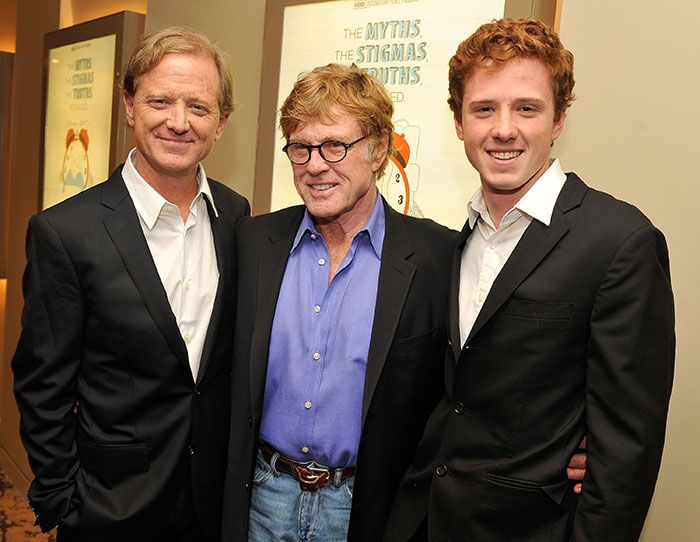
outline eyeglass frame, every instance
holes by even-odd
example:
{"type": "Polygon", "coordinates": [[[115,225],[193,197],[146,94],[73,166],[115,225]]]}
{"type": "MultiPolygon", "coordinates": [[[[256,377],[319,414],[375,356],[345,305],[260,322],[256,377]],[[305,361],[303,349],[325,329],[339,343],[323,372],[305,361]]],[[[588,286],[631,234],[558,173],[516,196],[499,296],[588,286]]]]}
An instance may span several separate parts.
{"type": "Polygon", "coordinates": [[[347,156],[349,149],[364,139],[365,139],[369,136],[364,135],[359,138],[349,143],[345,143],[337,140],[328,140],[316,145],[311,145],[295,142],[288,143],[281,149],[287,156],[292,164],[299,165],[305,165],[310,161],[313,148],[317,150],[320,156],[323,160],[329,163],[338,163],[345,159],[347,156]],[[322,150],[322,146],[329,143],[336,143],[341,145],[344,147],[345,151],[344,155],[340,158],[336,160],[330,160],[325,157],[322,150]],[[288,153],[288,150],[293,144],[304,148],[307,150],[308,156],[306,160],[302,162],[294,162],[288,153]]]}

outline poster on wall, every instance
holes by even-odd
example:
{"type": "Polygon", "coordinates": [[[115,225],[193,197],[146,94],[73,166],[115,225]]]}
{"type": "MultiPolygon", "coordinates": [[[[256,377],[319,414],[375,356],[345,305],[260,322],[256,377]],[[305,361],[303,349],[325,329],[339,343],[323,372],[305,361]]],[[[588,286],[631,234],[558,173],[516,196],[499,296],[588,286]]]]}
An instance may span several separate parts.
{"type": "Polygon", "coordinates": [[[44,159],[42,208],[46,208],[82,191],[107,178],[109,174],[115,63],[116,35],[111,34],[96,38],[49,49],[44,142],[44,159]]]}
{"type": "MultiPolygon", "coordinates": [[[[458,44],[483,23],[503,17],[505,0],[481,0],[474,2],[459,0],[339,0],[292,5],[284,7],[277,112],[300,72],[333,62],[354,63],[382,81],[390,92],[395,105],[394,149],[386,172],[378,182],[379,189],[393,207],[404,214],[431,218],[452,228],[461,228],[466,215],[466,204],[479,185],[478,175],[467,161],[461,141],[456,137],[452,113],[447,104],[447,81],[448,63],[458,44]]],[[[301,202],[294,188],[291,166],[281,150],[285,143],[279,134],[275,139],[271,202],[271,211],[301,202]]]]}

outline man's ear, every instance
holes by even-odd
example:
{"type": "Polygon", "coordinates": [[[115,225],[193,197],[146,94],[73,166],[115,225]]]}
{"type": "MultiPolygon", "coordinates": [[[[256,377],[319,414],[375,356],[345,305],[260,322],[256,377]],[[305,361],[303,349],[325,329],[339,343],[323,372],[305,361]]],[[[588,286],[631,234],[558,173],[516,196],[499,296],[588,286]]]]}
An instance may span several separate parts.
{"type": "Polygon", "coordinates": [[[562,112],[559,119],[554,122],[551,136],[552,142],[556,141],[561,134],[563,130],[564,125],[566,116],[566,112],[562,112]]]}
{"type": "Polygon", "coordinates": [[[374,156],[372,160],[372,170],[376,173],[384,162],[389,151],[389,134],[384,131],[379,137],[374,149],[374,156]]]}
{"type": "Polygon", "coordinates": [[[133,96],[129,95],[127,92],[123,92],[123,99],[125,107],[126,119],[129,126],[133,128],[134,124],[134,120],[133,113],[134,107],[133,96]]]}
{"type": "Polygon", "coordinates": [[[463,141],[464,139],[464,134],[461,116],[456,113],[455,113],[453,119],[454,117],[454,121],[456,133],[459,139],[463,141]]]}
{"type": "Polygon", "coordinates": [[[224,131],[226,125],[229,119],[229,115],[225,115],[227,116],[220,116],[218,126],[215,135],[215,141],[216,141],[220,138],[224,131]]]}

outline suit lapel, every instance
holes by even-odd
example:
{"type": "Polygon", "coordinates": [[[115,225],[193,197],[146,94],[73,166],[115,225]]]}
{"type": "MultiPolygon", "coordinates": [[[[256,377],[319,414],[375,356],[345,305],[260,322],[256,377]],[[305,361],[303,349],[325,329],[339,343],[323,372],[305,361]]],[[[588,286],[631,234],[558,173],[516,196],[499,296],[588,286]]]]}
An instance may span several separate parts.
{"type": "Polygon", "coordinates": [[[467,343],[472,339],[511,295],[514,291],[558,243],[570,228],[564,214],[579,205],[587,188],[584,183],[573,174],[569,174],[555,205],[549,227],[534,219],[529,226],[496,279],[485,301],[470,333],[467,343]]]}
{"type": "Polygon", "coordinates": [[[279,223],[263,241],[258,264],[256,286],[256,300],[255,313],[249,317],[254,318],[253,330],[251,342],[250,367],[250,379],[251,401],[254,411],[261,411],[268,359],[272,325],[282,281],[294,238],[304,213],[304,207],[300,206],[287,215],[282,215],[279,223]]]}
{"type": "Polygon", "coordinates": [[[177,324],[139,222],[135,208],[121,177],[121,169],[118,169],[103,186],[102,204],[113,211],[104,221],[105,227],[124,263],[149,312],[166,339],[173,352],[189,372],[190,369],[186,347],[178,329],[177,324]]]}
{"type": "Polygon", "coordinates": [[[414,253],[413,243],[400,215],[384,202],[386,225],[379,279],[379,284],[367,363],[363,397],[362,420],[363,425],[377,384],[387,358],[389,350],[394,339],[399,319],[417,267],[407,259],[414,253]]]}
{"type": "Polygon", "coordinates": [[[461,257],[467,241],[472,232],[468,219],[463,227],[453,254],[450,284],[450,290],[448,300],[448,339],[449,345],[452,349],[454,354],[453,361],[456,361],[459,357],[462,342],[460,337],[459,314],[459,293],[460,279],[461,257]]]}
{"type": "MultiPolygon", "coordinates": [[[[218,285],[211,316],[203,348],[198,374],[196,381],[200,382],[208,366],[215,343],[224,310],[234,310],[234,308],[224,306],[230,281],[231,263],[231,253],[234,245],[228,220],[219,212],[218,218],[208,198],[204,197],[210,221],[219,275],[218,285]]],[[[215,186],[210,184],[213,195],[215,192],[215,186]]]]}

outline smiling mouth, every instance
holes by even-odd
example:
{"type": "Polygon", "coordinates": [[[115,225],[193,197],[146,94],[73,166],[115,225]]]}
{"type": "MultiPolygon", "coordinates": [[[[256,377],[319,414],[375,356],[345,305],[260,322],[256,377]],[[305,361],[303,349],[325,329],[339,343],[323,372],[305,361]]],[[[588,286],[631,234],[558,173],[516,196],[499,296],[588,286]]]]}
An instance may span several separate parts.
{"type": "Polygon", "coordinates": [[[165,142],[166,144],[181,145],[187,144],[191,142],[191,140],[185,139],[177,139],[160,137],[161,141],[165,142]]]}
{"type": "Polygon", "coordinates": [[[509,151],[505,152],[501,151],[490,151],[489,153],[491,157],[495,158],[499,160],[507,160],[518,157],[524,151],[509,151]]]}
{"type": "Polygon", "coordinates": [[[328,190],[334,186],[333,184],[318,184],[314,185],[310,185],[310,186],[313,190],[324,191],[328,190]]]}

